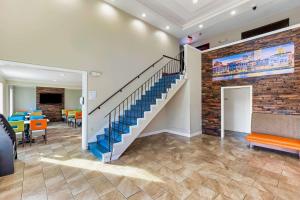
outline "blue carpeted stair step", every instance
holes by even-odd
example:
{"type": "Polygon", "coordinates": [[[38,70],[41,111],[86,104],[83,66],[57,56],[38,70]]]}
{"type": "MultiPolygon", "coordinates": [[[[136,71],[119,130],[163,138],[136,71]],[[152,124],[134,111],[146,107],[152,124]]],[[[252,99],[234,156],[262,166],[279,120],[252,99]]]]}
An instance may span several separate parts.
{"type": "Polygon", "coordinates": [[[141,112],[146,111],[150,111],[151,105],[149,104],[145,105],[139,104],[135,104],[131,106],[130,110],[132,110],[141,112]]]}
{"type": "Polygon", "coordinates": [[[113,137],[114,133],[110,139],[109,141],[109,137],[109,136],[104,134],[102,135],[98,135],[97,138],[97,144],[104,148],[105,149],[112,149],[112,145],[115,143],[117,143],[121,141],[121,138],[117,138],[117,136],[113,137]],[[109,143],[110,141],[110,144],[111,148],[109,148],[109,143]]]}
{"type": "Polygon", "coordinates": [[[146,105],[132,105],[130,109],[130,111],[142,112],[149,111],[150,111],[151,105],[152,104],[148,104],[146,105]]]}
{"type": "MultiPolygon", "coordinates": [[[[120,142],[121,140],[121,133],[120,133],[117,131],[113,130],[111,134],[111,142],[116,143],[120,142]]],[[[97,137],[97,141],[104,140],[105,138],[105,140],[107,139],[108,141],[109,136],[109,132],[107,127],[104,132],[104,134],[99,135],[95,136],[97,137]]]]}
{"type": "Polygon", "coordinates": [[[118,131],[122,133],[129,133],[130,127],[126,124],[120,121],[121,122],[113,122],[112,125],[112,129],[118,131]]]}
{"type": "Polygon", "coordinates": [[[137,125],[137,118],[131,117],[133,118],[123,117],[125,116],[120,116],[119,121],[121,121],[123,123],[128,124],[126,125],[132,126],[137,125]]]}
{"type": "Polygon", "coordinates": [[[89,143],[88,146],[89,151],[91,151],[95,157],[96,157],[101,160],[102,160],[103,156],[102,158],[102,154],[110,152],[108,151],[109,150],[105,148],[97,144],[99,143],[95,142],[92,142],[94,143],[89,143]]]}
{"type": "Polygon", "coordinates": [[[135,111],[127,110],[129,111],[125,111],[125,115],[123,116],[127,117],[131,117],[142,118],[144,117],[144,112],[135,111]]]}
{"type": "Polygon", "coordinates": [[[156,98],[146,97],[144,97],[140,100],[136,101],[136,104],[140,103],[141,105],[154,104],[156,103],[156,98]]]}
{"type": "MultiPolygon", "coordinates": [[[[112,141],[113,139],[115,143],[120,142],[122,139],[122,132],[118,131],[119,130],[112,129],[111,136],[113,138],[112,141]]],[[[105,138],[103,138],[105,134],[105,136],[107,136],[108,138],[109,134],[109,128],[105,128],[104,131],[104,135],[100,135],[102,136],[98,138],[100,139],[98,140],[103,139],[105,138]]]]}

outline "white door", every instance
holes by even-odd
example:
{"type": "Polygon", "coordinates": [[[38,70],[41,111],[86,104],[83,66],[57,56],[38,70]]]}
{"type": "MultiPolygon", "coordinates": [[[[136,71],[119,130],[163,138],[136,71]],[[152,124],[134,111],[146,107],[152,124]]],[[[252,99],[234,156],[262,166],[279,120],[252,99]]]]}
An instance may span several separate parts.
{"type": "Polygon", "coordinates": [[[226,88],[224,91],[224,129],[226,130],[238,132],[249,133],[251,132],[251,98],[251,94],[250,87],[243,87],[241,88],[226,88]]]}

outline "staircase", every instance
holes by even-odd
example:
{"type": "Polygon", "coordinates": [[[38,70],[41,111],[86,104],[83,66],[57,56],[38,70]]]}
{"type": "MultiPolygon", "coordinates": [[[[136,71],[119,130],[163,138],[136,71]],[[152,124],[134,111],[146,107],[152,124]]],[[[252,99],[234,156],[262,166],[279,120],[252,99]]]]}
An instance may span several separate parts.
{"type": "MultiPolygon", "coordinates": [[[[108,125],[102,132],[102,133],[96,136],[97,141],[88,144],[88,148],[96,157],[104,162],[107,162],[118,159],[122,154],[139,135],[181,87],[185,83],[184,74],[183,53],[181,53],[174,58],[167,56],[165,56],[150,66],[152,68],[164,58],[169,59],[169,62],[161,68],[146,81],[137,89],[116,107],[106,116],[108,119],[108,125]]],[[[140,78],[149,68],[148,68],[141,73],[135,79],[140,78]]],[[[97,109],[93,110],[90,114],[101,108],[102,104],[97,109]]],[[[134,81],[134,79],[124,86],[126,87],[134,81]]],[[[111,98],[124,89],[124,87],[117,92],[111,98]]],[[[103,102],[108,102],[109,99],[103,102]]]]}

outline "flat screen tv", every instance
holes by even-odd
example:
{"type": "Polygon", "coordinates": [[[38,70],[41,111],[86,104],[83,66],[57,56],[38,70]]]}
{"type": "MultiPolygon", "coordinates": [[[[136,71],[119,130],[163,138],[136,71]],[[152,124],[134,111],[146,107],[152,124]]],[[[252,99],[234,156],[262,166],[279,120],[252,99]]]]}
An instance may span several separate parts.
{"type": "Polygon", "coordinates": [[[62,94],[54,93],[41,93],[40,96],[40,104],[58,104],[62,103],[62,94]]]}

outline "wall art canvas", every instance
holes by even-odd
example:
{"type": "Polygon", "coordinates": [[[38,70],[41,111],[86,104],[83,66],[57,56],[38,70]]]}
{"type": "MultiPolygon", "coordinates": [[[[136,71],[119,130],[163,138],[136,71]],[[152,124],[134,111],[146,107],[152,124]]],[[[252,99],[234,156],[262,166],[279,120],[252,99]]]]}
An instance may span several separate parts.
{"type": "Polygon", "coordinates": [[[292,73],[294,72],[294,56],[295,50],[294,43],[290,42],[272,47],[265,48],[253,51],[246,52],[234,55],[227,56],[222,58],[218,58],[213,60],[213,81],[228,80],[243,78],[257,77],[270,75],[292,73]]]}

